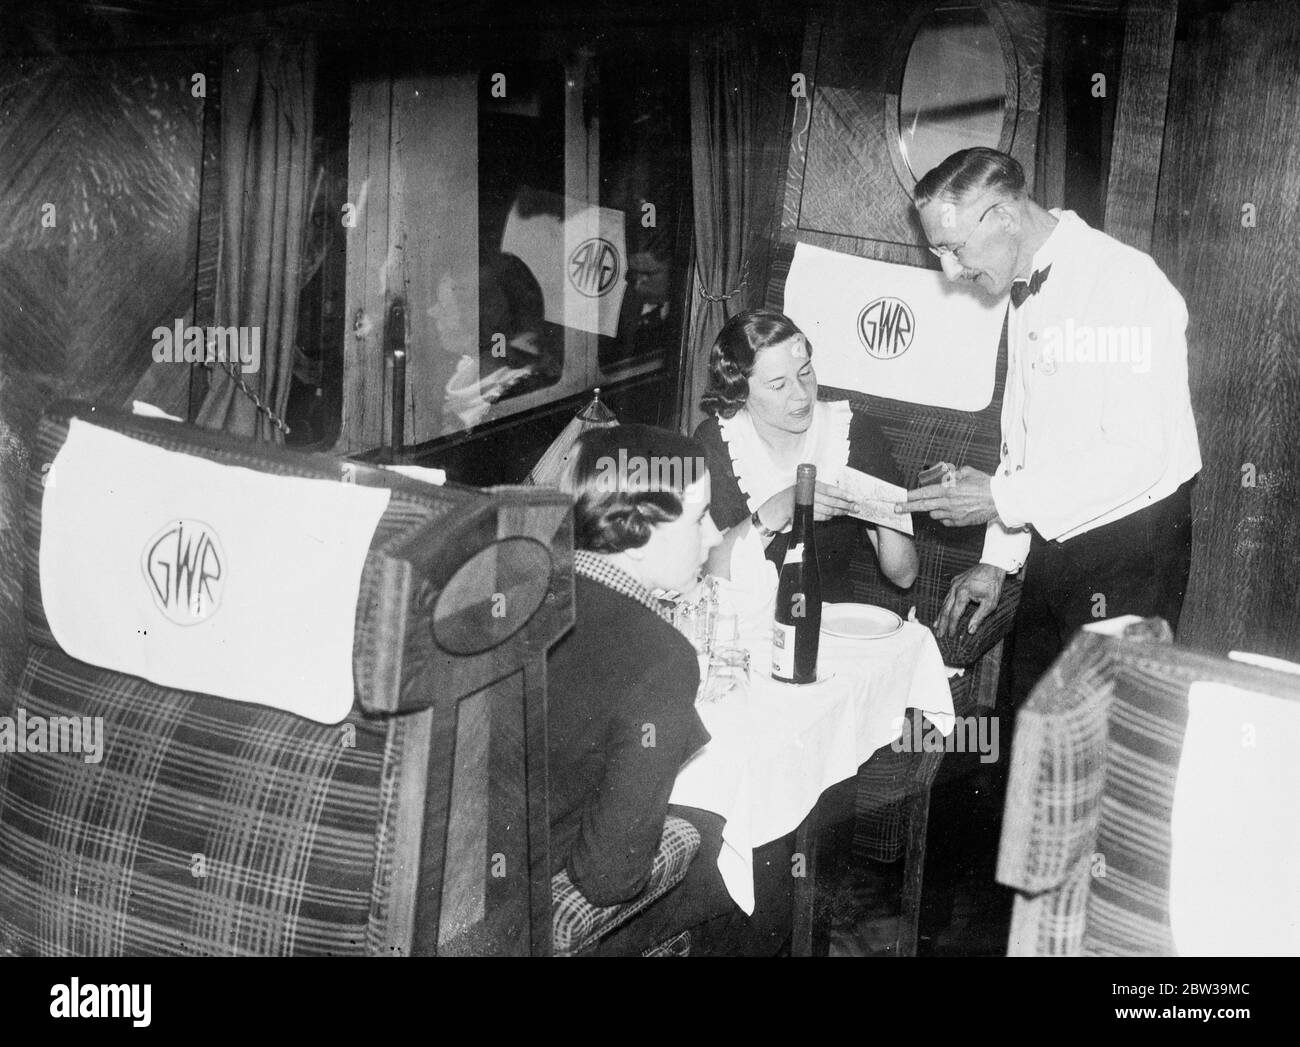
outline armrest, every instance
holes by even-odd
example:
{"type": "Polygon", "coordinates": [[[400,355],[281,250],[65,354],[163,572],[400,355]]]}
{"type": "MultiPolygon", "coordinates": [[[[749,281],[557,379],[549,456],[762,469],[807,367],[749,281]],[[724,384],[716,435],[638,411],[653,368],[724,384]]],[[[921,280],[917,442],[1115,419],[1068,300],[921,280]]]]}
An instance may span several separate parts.
{"type": "Polygon", "coordinates": [[[1081,862],[1086,862],[1095,850],[1105,776],[1109,712],[1113,691],[1112,652],[1117,641],[1083,629],[1038,684],[1016,717],[997,871],[997,881],[1030,896],[1062,886],[1081,862]]]}
{"type": "Polygon", "coordinates": [[[970,605],[960,619],[956,633],[950,637],[936,639],[945,664],[955,668],[967,668],[973,666],[994,646],[1010,632],[1018,607],[1022,586],[1019,576],[1009,575],[1005,580],[998,606],[984,621],[974,635],[967,634],[966,628],[976,608],[974,604],[970,605]]]}
{"type": "Polygon", "coordinates": [[[701,843],[700,832],[687,821],[675,816],[667,816],[664,831],[653,861],[650,878],[644,890],[636,898],[615,906],[599,907],[589,902],[568,876],[563,870],[552,879],[553,921],[553,953],[557,956],[572,955],[643,910],[677,884],[684,876],[701,843]]]}

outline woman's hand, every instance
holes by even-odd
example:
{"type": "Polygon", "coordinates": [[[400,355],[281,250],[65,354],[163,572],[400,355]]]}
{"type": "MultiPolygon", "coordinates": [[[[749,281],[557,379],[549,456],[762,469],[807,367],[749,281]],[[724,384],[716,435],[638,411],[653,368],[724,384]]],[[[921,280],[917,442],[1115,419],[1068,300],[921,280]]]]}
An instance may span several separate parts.
{"type": "MultiPolygon", "coordinates": [[[[840,488],[817,481],[815,486],[814,505],[814,519],[820,522],[839,516],[858,512],[859,508],[851,497],[840,488]]],[[[795,488],[794,484],[769,498],[758,510],[758,516],[765,526],[774,531],[784,531],[793,520],[795,488]]]]}

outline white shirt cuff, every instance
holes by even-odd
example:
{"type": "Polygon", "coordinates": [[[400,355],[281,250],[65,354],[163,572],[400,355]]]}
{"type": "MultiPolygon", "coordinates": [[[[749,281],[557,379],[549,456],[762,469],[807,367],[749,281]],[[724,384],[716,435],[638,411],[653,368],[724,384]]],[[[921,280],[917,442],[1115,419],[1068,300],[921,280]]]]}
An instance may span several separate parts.
{"type": "Polygon", "coordinates": [[[988,524],[980,561],[1001,568],[1009,574],[1017,573],[1024,564],[1028,556],[1032,537],[1028,530],[1010,531],[995,519],[988,524]]]}
{"type": "Polygon", "coordinates": [[[990,492],[1000,519],[1007,529],[1012,530],[1026,526],[1030,522],[1027,508],[1024,504],[1023,493],[1016,488],[1024,486],[1016,483],[1017,477],[999,473],[992,476],[990,480],[990,492]]]}

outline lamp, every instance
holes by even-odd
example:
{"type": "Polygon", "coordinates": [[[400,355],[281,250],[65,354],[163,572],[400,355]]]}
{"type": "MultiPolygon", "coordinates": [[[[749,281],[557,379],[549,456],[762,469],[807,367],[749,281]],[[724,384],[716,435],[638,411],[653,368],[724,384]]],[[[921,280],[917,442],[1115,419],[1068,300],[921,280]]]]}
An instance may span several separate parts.
{"type": "Polygon", "coordinates": [[[580,409],[546,450],[530,472],[527,479],[528,484],[543,486],[558,486],[569,452],[580,435],[590,429],[612,427],[618,424],[617,416],[599,400],[600,388],[593,389],[593,399],[580,409]]]}

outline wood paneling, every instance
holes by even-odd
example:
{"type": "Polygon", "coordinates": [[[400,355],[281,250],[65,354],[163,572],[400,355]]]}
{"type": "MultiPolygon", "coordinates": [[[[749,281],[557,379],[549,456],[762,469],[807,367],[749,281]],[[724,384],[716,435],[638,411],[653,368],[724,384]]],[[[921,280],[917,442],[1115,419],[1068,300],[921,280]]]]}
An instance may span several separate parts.
{"type": "Polygon", "coordinates": [[[337,451],[348,452],[381,446],[384,396],[383,327],[386,305],[382,278],[388,258],[388,198],[391,82],[386,76],[373,76],[357,80],[351,96],[351,128],[349,138],[349,202],[355,209],[355,225],[348,227],[346,250],[347,258],[346,324],[344,342],[344,373],[341,433],[337,451]]]}
{"type": "Polygon", "coordinates": [[[1105,232],[1142,251],[1149,251],[1156,204],[1156,187],[1162,147],[1177,14],[1177,0],[1141,0],[1131,5],[1126,16],[1123,62],[1113,136],[1112,161],[1107,192],[1105,232]]]}
{"type": "Polygon", "coordinates": [[[441,435],[444,392],[465,346],[478,346],[479,288],[478,118],[477,74],[397,77],[393,83],[391,160],[389,190],[389,260],[386,276],[388,296],[401,294],[406,300],[409,345],[406,388],[405,445],[427,441],[441,435]],[[450,330],[457,332],[453,344],[442,344],[450,330]]]}
{"type": "MultiPolygon", "coordinates": [[[[884,260],[923,264],[922,237],[891,141],[897,126],[898,91],[912,39],[931,5],[904,0],[887,0],[869,5],[830,4],[810,20],[801,68],[808,80],[808,98],[797,101],[782,218],[782,236],[884,260]],[[843,238],[838,245],[823,238],[828,236],[843,238]]],[[[1008,104],[1002,146],[1021,162],[1032,187],[1045,29],[1043,10],[1026,3],[998,0],[983,5],[1004,43],[1007,58],[1008,104]]]]}
{"type": "Polygon", "coordinates": [[[1296,208],[1300,187],[1300,5],[1276,1],[1234,4],[1224,13],[1186,16],[1186,39],[1176,45],[1153,254],[1188,301],[1191,383],[1204,465],[1196,492],[1192,576],[1179,639],[1216,652],[1235,647],[1300,660],[1300,498],[1295,449],[1300,442],[1300,299],[1294,286],[1300,223],[1296,208]],[[1247,204],[1255,210],[1255,226],[1244,225],[1247,204]]]}
{"type": "MultiPolygon", "coordinates": [[[[197,55],[154,52],[145,59],[137,56],[13,59],[0,72],[0,364],[0,564],[21,562],[20,498],[27,462],[27,442],[40,411],[56,396],[75,396],[109,404],[125,404],[139,383],[163,407],[184,412],[188,366],[152,361],[152,329],[189,316],[193,301],[202,101],[190,95],[189,72],[203,66],[197,55]]],[[[12,685],[21,628],[19,571],[0,571],[0,688],[12,685]]]]}

